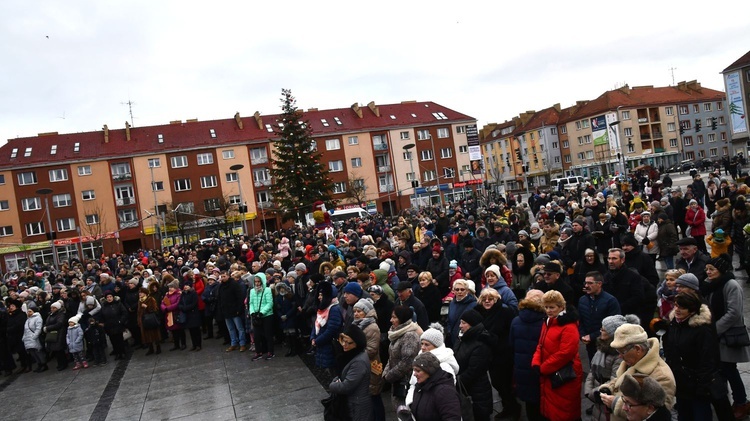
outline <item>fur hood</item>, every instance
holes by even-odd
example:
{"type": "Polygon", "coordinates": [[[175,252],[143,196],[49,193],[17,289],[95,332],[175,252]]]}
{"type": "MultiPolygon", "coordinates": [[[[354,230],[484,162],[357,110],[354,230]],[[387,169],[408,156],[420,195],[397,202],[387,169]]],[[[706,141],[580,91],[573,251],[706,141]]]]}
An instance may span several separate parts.
{"type": "MultiPolygon", "coordinates": [[[[557,316],[557,324],[561,326],[572,323],[578,322],[579,318],[578,312],[575,308],[571,306],[567,306],[566,310],[557,316]]],[[[547,319],[547,323],[549,323],[549,319],[547,319]]]]}
{"type": "MultiPolygon", "coordinates": [[[[689,318],[688,323],[690,327],[696,327],[704,325],[711,325],[711,313],[708,306],[706,304],[702,304],[698,313],[695,314],[689,318]]],[[[673,308],[669,315],[669,320],[673,321],[675,316],[674,315],[675,312],[673,308]]]]}
{"type": "Polygon", "coordinates": [[[486,268],[490,266],[490,259],[494,257],[498,261],[503,265],[507,264],[507,260],[505,257],[498,249],[494,248],[487,248],[480,258],[480,266],[486,268]]]}

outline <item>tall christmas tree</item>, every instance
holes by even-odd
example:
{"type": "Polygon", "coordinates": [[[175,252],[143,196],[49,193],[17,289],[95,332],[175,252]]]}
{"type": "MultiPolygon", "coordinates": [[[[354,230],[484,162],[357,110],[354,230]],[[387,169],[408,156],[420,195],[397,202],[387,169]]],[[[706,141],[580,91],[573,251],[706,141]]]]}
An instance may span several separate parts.
{"type": "Polygon", "coordinates": [[[312,138],[312,130],[306,120],[302,120],[304,112],[296,107],[296,100],[289,89],[282,89],[282,114],[275,128],[277,139],[273,141],[274,149],[274,165],[270,172],[274,179],[272,188],[274,203],[284,211],[284,219],[301,218],[307,212],[312,211],[312,204],[316,201],[321,200],[329,206],[333,204],[331,200],[332,184],[328,169],[321,164],[321,154],[318,150],[315,142],[312,138]]]}

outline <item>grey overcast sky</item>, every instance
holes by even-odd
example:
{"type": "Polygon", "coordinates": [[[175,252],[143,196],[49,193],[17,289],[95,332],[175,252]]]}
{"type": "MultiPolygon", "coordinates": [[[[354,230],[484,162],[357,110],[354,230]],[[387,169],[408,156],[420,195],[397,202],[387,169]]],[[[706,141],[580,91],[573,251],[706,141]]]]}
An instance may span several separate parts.
{"type": "Polygon", "coordinates": [[[558,102],[564,107],[622,85],[671,85],[670,68],[674,68],[674,81],[697,80],[705,87],[725,90],[719,72],[750,49],[750,2],[745,0],[711,1],[535,1],[341,1],[337,0],[260,2],[253,1],[53,0],[2,0],[0,10],[0,145],[7,139],[54,131],[66,133],[100,130],[103,124],[119,130],[130,117],[126,102],[131,100],[135,126],[167,124],[170,120],[231,118],[238,110],[242,115],[278,113],[281,88],[291,88],[300,108],[345,108],[356,102],[396,103],[405,100],[433,101],[477,118],[480,126],[490,122],[501,122],[527,110],[540,110],[558,102]]]}

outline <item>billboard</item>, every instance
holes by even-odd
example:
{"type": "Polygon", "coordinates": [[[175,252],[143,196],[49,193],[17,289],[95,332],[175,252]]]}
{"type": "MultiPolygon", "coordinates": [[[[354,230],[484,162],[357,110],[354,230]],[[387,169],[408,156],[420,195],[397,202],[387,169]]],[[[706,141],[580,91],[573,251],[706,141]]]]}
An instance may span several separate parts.
{"type": "Polygon", "coordinates": [[[741,83],[739,72],[734,72],[726,75],[726,86],[730,120],[732,132],[734,134],[745,133],[748,131],[747,126],[747,122],[744,108],[741,83]]]}
{"type": "Polygon", "coordinates": [[[609,113],[605,115],[606,119],[606,124],[609,129],[608,133],[608,137],[610,152],[610,157],[615,157],[620,150],[618,143],[622,144],[622,141],[619,137],[618,132],[619,128],[619,124],[611,126],[617,121],[617,114],[613,113],[609,113]]]}
{"type": "Polygon", "coordinates": [[[467,125],[466,128],[467,143],[470,162],[471,171],[473,175],[482,175],[482,159],[481,148],[479,142],[479,137],[477,127],[476,125],[467,125]]]}
{"type": "Polygon", "coordinates": [[[606,145],[609,141],[608,142],[607,125],[604,115],[591,118],[591,123],[593,142],[594,146],[606,145]]]}

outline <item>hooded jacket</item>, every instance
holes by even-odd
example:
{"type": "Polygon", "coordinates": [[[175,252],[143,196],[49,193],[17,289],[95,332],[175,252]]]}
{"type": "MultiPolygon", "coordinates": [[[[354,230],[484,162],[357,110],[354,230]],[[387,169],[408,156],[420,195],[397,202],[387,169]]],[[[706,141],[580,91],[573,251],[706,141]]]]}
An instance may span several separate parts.
{"type": "Polygon", "coordinates": [[[457,391],[453,384],[452,376],[443,370],[440,370],[427,379],[424,383],[415,386],[414,400],[410,405],[411,412],[415,419],[419,421],[424,420],[436,420],[457,421],[461,420],[461,407],[457,391]]]}
{"type": "Polygon", "coordinates": [[[273,315],[273,307],[274,301],[271,289],[267,286],[265,273],[260,272],[253,275],[260,279],[262,284],[260,292],[256,289],[253,282],[251,289],[249,289],[248,298],[248,314],[261,313],[262,317],[267,317],[273,315]]]}
{"type": "Polygon", "coordinates": [[[512,320],[510,330],[510,350],[513,355],[513,367],[516,386],[516,394],[521,401],[533,403],[540,403],[540,383],[538,373],[531,369],[531,363],[538,344],[545,315],[544,309],[541,304],[531,300],[525,299],[519,303],[519,315],[512,320]]]}
{"type": "Polygon", "coordinates": [[[34,312],[25,322],[24,326],[23,341],[25,349],[31,349],[42,350],[42,345],[40,340],[40,336],[43,331],[43,322],[40,313],[34,312]]]}

